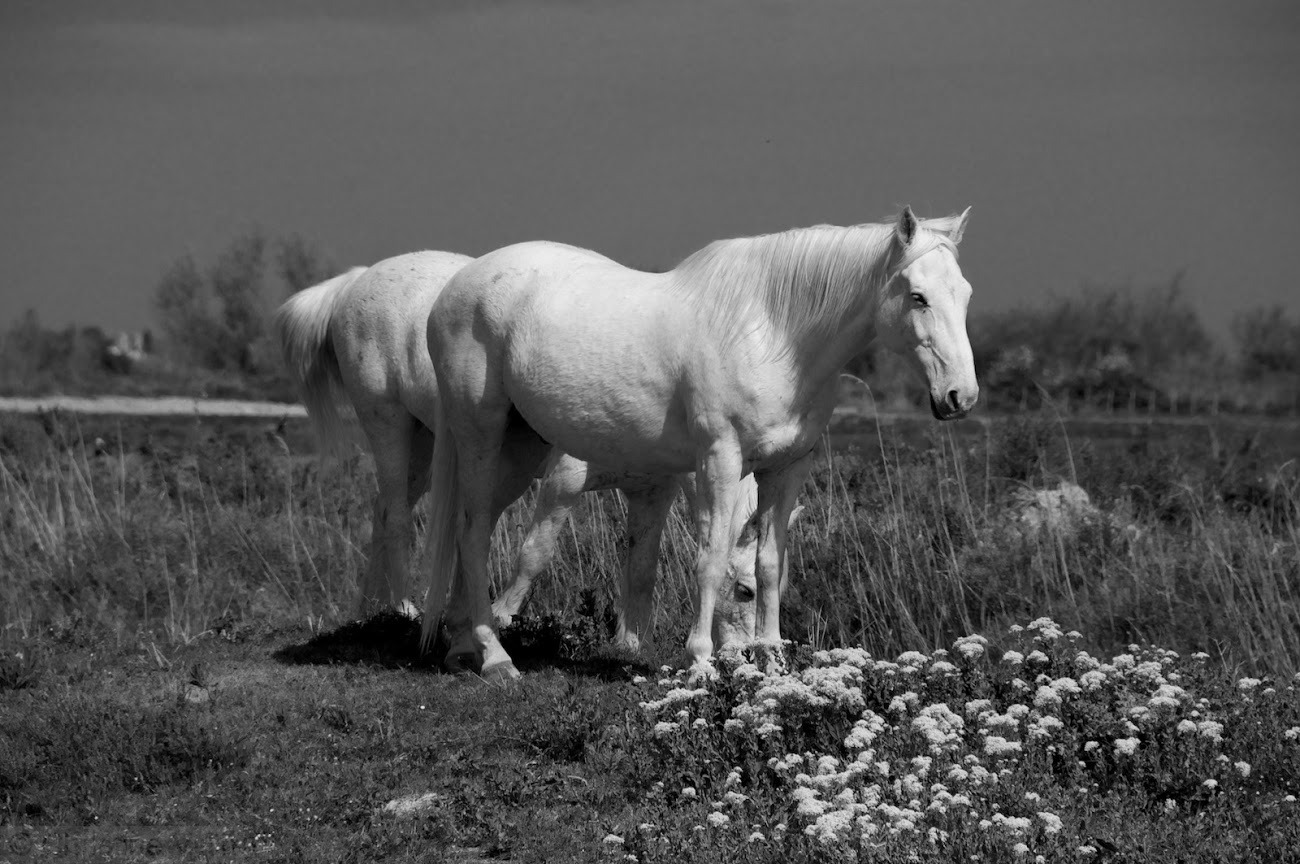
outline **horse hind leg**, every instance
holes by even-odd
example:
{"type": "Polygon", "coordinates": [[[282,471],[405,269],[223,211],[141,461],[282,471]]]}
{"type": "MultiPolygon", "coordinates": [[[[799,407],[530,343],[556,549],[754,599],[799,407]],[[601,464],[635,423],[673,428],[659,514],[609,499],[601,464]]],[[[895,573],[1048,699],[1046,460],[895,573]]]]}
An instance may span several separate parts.
{"type": "Polygon", "coordinates": [[[378,609],[402,609],[408,593],[410,544],[412,537],[411,507],[408,498],[408,489],[413,418],[399,407],[360,411],[363,428],[370,443],[375,465],[377,484],[369,559],[364,583],[358,597],[357,612],[363,616],[378,609]]]}
{"type": "Polygon", "coordinates": [[[407,476],[407,506],[413,509],[423,495],[428,491],[431,480],[431,476],[434,435],[431,429],[415,418],[412,418],[407,476]]]}
{"type": "Polygon", "coordinates": [[[658,560],[663,528],[678,489],[673,479],[669,477],[647,488],[624,491],[627,507],[627,552],[620,585],[621,606],[615,640],[617,644],[635,652],[650,641],[658,560]]]}
{"type": "MultiPolygon", "coordinates": [[[[416,523],[417,507],[421,499],[429,489],[431,480],[434,437],[432,430],[418,419],[412,416],[407,473],[407,498],[406,505],[414,536],[419,527],[416,523]]],[[[400,600],[399,611],[406,617],[414,619],[419,618],[420,610],[409,596],[405,596],[400,600]]],[[[423,572],[423,561],[408,562],[407,572],[423,572]]],[[[407,584],[408,592],[418,592],[418,587],[407,584]]],[[[417,555],[422,551],[422,546],[415,549],[417,555]]]]}
{"type": "Polygon", "coordinates": [[[488,557],[492,531],[503,509],[525,491],[552,448],[526,426],[514,411],[505,411],[500,417],[501,425],[479,422],[471,446],[463,449],[460,456],[459,477],[466,517],[461,536],[461,564],[459,580],[453,583],[453,593],[446,617],[452,644],[448,666],[463,667],[468,649],[482,654],[481,675],[486,678],[514,678],[520,675],[497,637],[492,616],[489,587],[488,557]]]}
{"type": "Polygon", "coordinates": [[[530,594],[535,578],[547,569],[554,557],[559,534],[587,485],[588,472],[586,463],[554,450],[548,461],[550,466],[546,471],[539,490],[530,525],[516,559],[513,578],[493,604],[493,615],[499,627],[510,626],[530,594]]]}

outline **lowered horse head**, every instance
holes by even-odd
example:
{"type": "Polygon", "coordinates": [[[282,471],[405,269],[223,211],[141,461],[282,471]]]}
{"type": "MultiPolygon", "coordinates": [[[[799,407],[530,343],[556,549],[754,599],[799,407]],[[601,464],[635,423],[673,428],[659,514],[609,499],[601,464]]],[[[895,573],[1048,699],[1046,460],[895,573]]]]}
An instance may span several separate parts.
{"type": "MultiPolygon", "coordinates": [[[[759,524],[755,514],[751,514],[746,520],[728,563],[728,575],[721,587],[713,622],[713,637],[715,644],[727,649],[738,649],[752,644],[756,636],[756,609],[757,579],[756,572],[759,524]]],[[[788,530],[793,531],[796,523],[805,508],[801,504],[792,510],[788,520],[788,530]]],[[[782,567],[780,589],[783,594],[788,584],[788,560],[782,567]]],[[[757,506],[756,493],[750,505],[757,506]]]]}
{"type": "Polygon", "coordinates": [[[941,421],[965,416],[978,400],[978,386],[966,325],[967,311],[972,290],[957,264],[957,248],[969,217],[969,208],[959,216],[921,221],[906,207],[894,226],[899,264],[882,291],[876,317],[876,337],[889,348],[902,356],[927,380],[932,414],[941,421]]]}

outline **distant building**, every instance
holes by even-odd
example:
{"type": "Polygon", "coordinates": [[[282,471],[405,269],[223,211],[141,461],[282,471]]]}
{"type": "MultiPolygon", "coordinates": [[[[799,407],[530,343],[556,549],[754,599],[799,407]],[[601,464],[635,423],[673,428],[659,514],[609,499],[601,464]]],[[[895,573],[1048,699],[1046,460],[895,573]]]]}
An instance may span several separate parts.
{"type": "Polygon", "coordinates": [[[105,367],[111,371],[122,374],[128,374],[150,360],[154,352],[153,338],[150,329],[140,331],[120,332],[104,346],[102,357],[105,367]]]}

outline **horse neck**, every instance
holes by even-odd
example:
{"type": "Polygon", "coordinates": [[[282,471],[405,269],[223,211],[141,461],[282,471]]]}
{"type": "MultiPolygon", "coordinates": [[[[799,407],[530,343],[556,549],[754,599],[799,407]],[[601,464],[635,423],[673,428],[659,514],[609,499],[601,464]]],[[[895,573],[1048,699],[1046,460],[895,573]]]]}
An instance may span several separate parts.
{"type": "Polygon", "coordinates": [[[892,225],[863,225],[846,227],[822,226],[715,243],[691,256],[668,276],[670,286],[696,307],[721,341],[737,347],[757,331],[764,334],[753,361],[793,363],[800,386],[819,387],[863,348],[873,332],[876,309],[892,251],[892,225]]]}
{"type": "Polygon", "coordinates": [[[833,379],[850,360],[864,349],[873,336],[880,295],[888,276],[888,256],[892,253],[887,237],[880,237],[879,226],[871,225],[829,230],[840,232],[836,242],[814,260],[801,262],[795,271],[803,275],[803,284],[793,281],[787,293],[806,303],[801,311],[775,310],[771,320],[781,343],[781,354],[791,362],[798,377],[807,387],[817,390],[833,379]]]}
{"type": "Polygon", "coordinates": [[[853,358],[863,352],[874,335],[875,305],[874,296],[865,300],[858,312],[840,320],[839,325],[830,334],[790,343],[787,354],[805,399],[811,399],[836,380],[839,374],[853,358]]]}

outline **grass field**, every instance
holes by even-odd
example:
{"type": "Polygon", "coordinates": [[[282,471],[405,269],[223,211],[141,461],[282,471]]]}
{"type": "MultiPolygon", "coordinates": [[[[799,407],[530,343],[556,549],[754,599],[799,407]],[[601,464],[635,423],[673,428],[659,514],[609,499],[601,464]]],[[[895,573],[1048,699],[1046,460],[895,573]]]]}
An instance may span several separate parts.
{"type": "MultiPolygon", "coordinates": [[[[692,542],[678,513],[665,539],[655,647],[638,658],[608,648],[621,517],[616,495],[588,496],[522,623],[504,636],[526,678],[504,687],[443,675],[413,648],[415,626],[400,619],[345,620],[368,537],[372,478],[366,458],[317,461],[302,421],[3,418],[0,439],[0,860],[516,861],[1067,860],[1147,861],[1288,860],[1300,846],[1300,696],[1299,444],[1294,428],[1176,426],[1088,429],[1037,416],[951,426],[912,422],[837,429],[835,449],[806,489],[781,628],[794,642],[782,668],[733,658],[712,686],[690,689],[677,674],[689,618],[692,542]],[[1034,527],[1030,494],[1078,482],[1097,507],[1076,519],[1034,527]]],[[[529,511],[507,513],[494,561],[500,579],[529,511]]]]}

